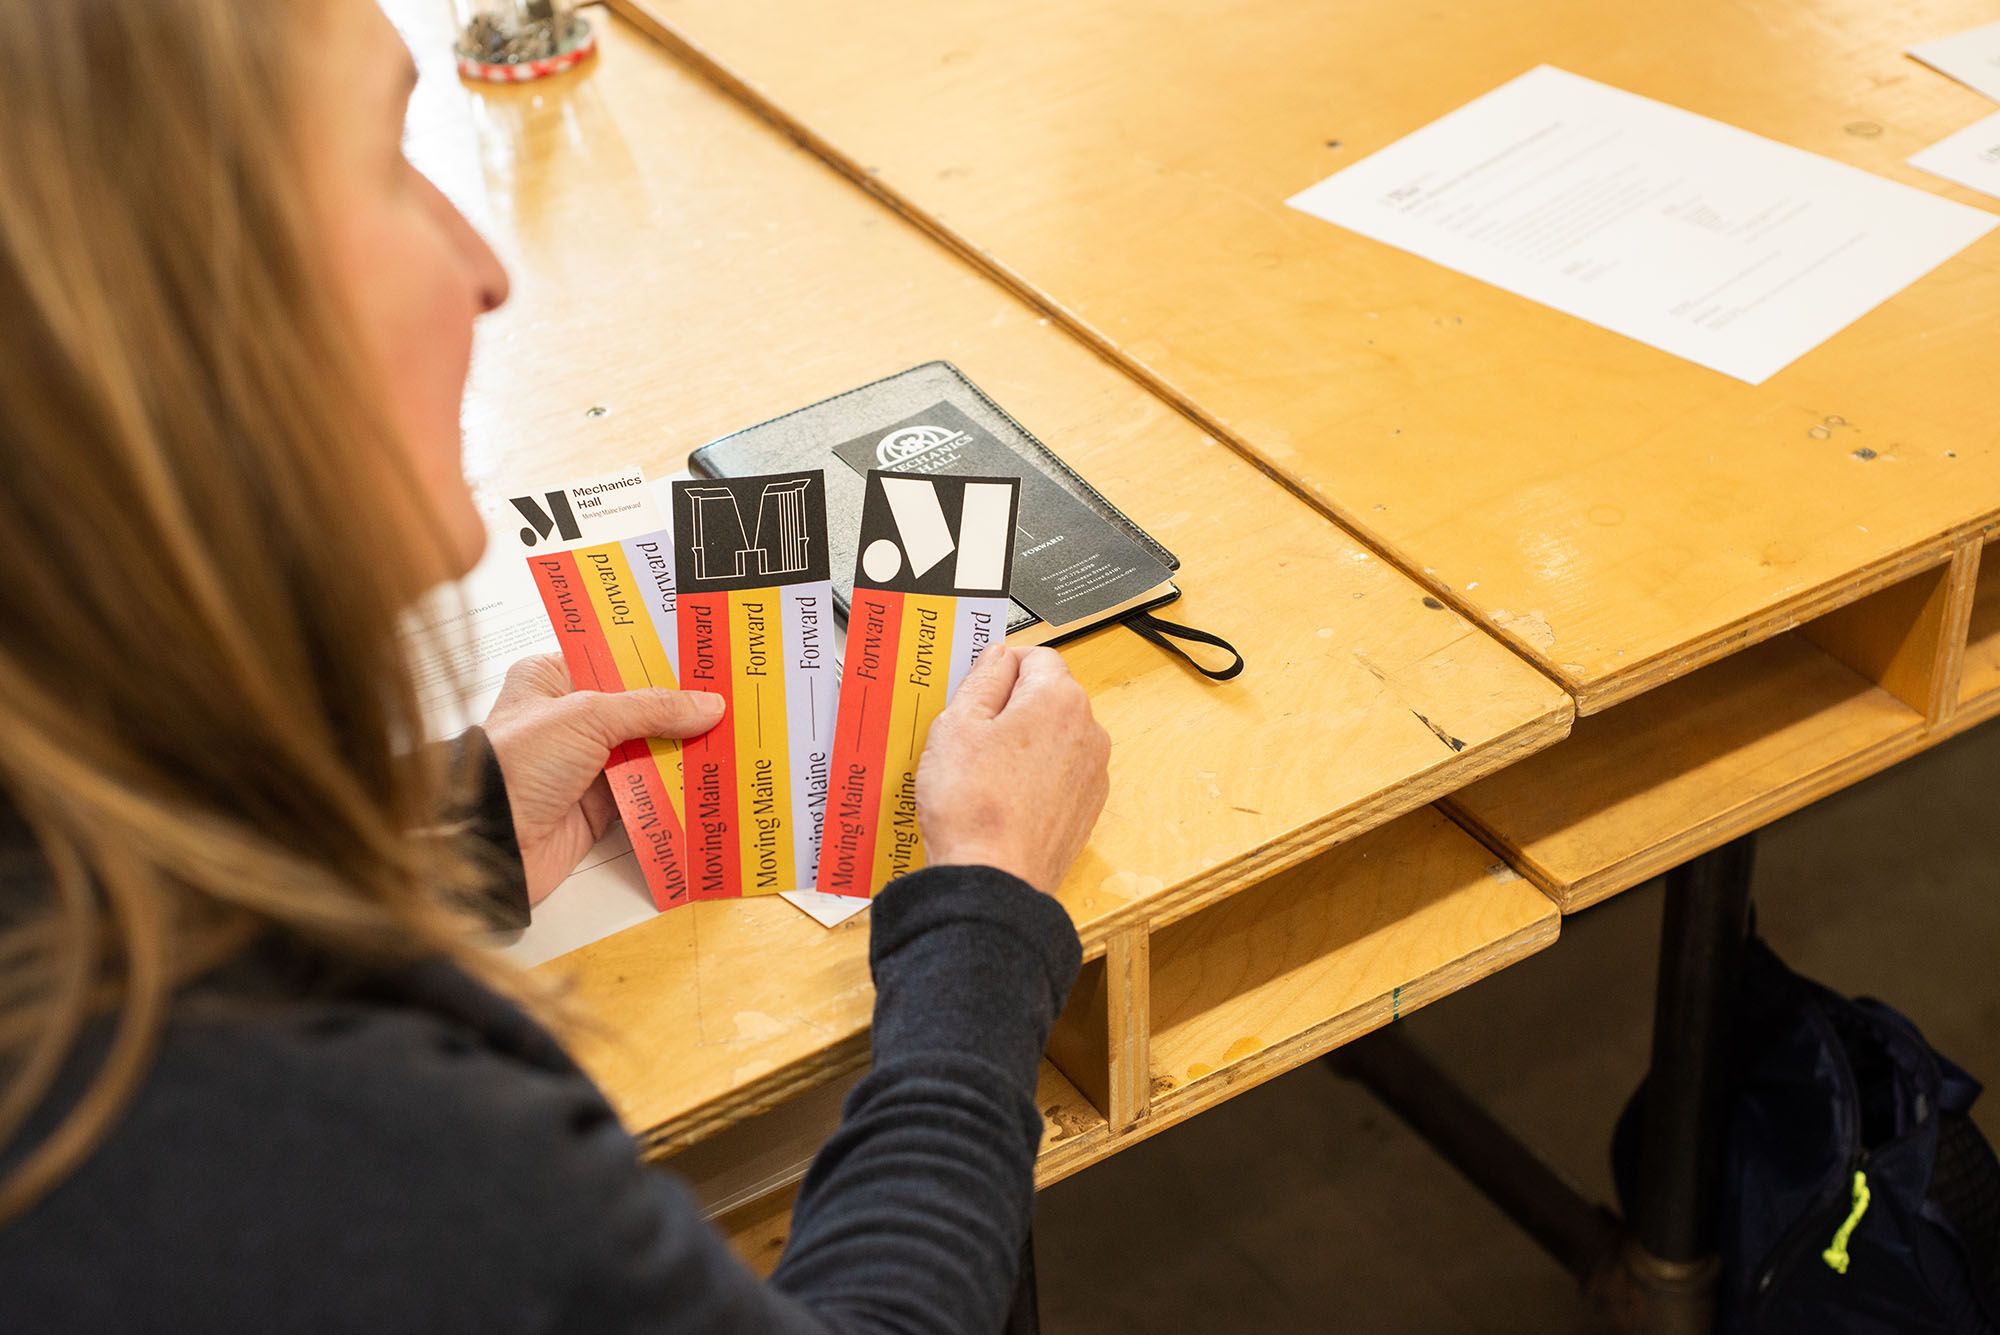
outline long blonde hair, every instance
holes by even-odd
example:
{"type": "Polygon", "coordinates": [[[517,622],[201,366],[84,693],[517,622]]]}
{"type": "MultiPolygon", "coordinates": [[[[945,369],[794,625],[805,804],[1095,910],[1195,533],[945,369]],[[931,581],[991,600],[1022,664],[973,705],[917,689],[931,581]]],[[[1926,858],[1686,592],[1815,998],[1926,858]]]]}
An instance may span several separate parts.
{"type": "Polygon", "coordinates": [[[308,244],[293,125],[304,0],[0,0],[0,411],[0,828],[10,805],[32,840],[31,873],[0,884],[0,1148],[16,1165],[0,1182],[0,1221],[19,1216],[89,1154],[144,1076],[176,988],[272,929],[343,958],[377,960],[438,953],[503,984],[513,981],[469,940],[443,892],[465,883],[461,850],[431,835],[447,778],[410,743],[422,733],[398,628],[416,570],[441,569],[423,502],[308,244]],[[92,1018],[108,1012],[111,1037],[82,1097],[29,1145],[25,1131],[92,1018]]]}

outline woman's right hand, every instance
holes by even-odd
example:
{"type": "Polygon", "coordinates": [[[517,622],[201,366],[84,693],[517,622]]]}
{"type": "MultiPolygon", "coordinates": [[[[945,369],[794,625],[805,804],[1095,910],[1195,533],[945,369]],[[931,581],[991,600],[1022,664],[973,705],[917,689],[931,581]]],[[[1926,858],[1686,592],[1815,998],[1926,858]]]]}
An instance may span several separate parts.
{"type": "Polygon", "coordinates": [[[1000,643],[985,650],[931,726],[916,780],[917,811],[928,865],[988,865],[1013,874],[1044,892],[1053,893],[1087,840],[1108,793],[1109,736],[1093,717],[1088,697],[1055,650],[1042,646],[1020,651],[1000,643]]]}

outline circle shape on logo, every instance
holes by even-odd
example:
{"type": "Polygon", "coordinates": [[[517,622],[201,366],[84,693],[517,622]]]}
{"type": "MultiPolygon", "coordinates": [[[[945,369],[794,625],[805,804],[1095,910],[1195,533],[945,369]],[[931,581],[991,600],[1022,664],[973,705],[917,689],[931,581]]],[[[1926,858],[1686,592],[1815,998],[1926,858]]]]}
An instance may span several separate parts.
{"type": "Polygon", "coordinates": [[[876,456],[878,466],[889,467],[956,439],[958,433],[948,428],[930,425],[920,424],[897,429],[884,437],[877,443],[876,456]]]}
{"type": "Polygon", "coordinates": [[[897,545],[888,538],[878,538],[865,549],[862,558],[863,573],[872,581],[883,583],[894,577],[902,568],[902,554],[897,545]]]}

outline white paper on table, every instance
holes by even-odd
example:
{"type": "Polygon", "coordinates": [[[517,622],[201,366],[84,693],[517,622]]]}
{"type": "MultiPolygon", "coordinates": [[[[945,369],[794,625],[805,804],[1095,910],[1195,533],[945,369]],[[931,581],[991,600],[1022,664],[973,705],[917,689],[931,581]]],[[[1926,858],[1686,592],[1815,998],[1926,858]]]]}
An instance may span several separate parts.
{"type": "MultiPolygon", "coordinates": [[[[616,822],[572,874],[533,910],[530,925],[501,950],[517,963],[529,968],[659,916],[622,824],[616,822]]],[[[869,901],[802,890],[780,896],[826,927],[832,928],[869,906],[869,901]]]]}
{"type": "Polygon", "coordinates": [[[572,874],[532,911],[530,925],[502,950],[522,967],[531,967],[659,916],[622,823],[615,822],[572,874]]]}
{"type": "Polygon", "coordinates": [[[1994,197],[2000,197],[2000,113],[1995,113],[1908,158],[1910,165],[1994,197]]]}
{"type": "Polygon", "coordinates": [[[1667,105],[1543,65],[1292,197],[1292,207],[1754,385],[1765,379],[1992,229],[1992,215],[1667,105]]]}
{"type": "Polygon", "coordinates": [[[2000,22],[1908,47],[1907,54],[1971,88],[1993,101],[2000,102],[2000,22]]]}
{"type": "MultiPolygon", "coordinates": [[[[556,639],[514,532],[522,517],[509,512],[488,515],[490,538],[480,564],[454,588],[437,590],[413,615],[410,629],[412,666],[431,738],[451,737],[487,715],[508,666],[522,657],[557,651],[556,639]]],[[[577,869],[532,911],[531,923],[504,951],[518,962],[530,967],[657,916],[621,821],[617,821],[577,869]]],[[[871,901],[797,890],[780,896],[829,929],[868,907],[871,901]]],[[[671,515],[670,484],[691,475],[680,473],[647,484],[660,515],[671,515]]],[[[845,632],[836,621],[835,674],[845,632]]]]}
{"type": "Polygon", "coordinates": [[[431,738],[451,737],[485,717],[498,693],[507,667],[520,658],[557,651],[556,637],[526,565],[513,547],[494,539],[477,567],[456,585],[435,591],[409,618],[406,630],[408,650],[420,703],[431,738]]]}
{"type": "Polygon", "coordinates": [[[780,896],[828,928],[836,926],[869,907],[873,900],[861,897],[827,894],[814,890],[781,891],[780,896]]]}

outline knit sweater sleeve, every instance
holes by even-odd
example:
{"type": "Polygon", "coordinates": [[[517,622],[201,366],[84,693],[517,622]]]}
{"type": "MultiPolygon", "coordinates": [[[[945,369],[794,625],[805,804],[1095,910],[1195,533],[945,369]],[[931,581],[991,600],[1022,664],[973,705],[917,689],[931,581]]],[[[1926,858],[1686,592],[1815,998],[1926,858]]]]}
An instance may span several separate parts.
{"type": "Polygon", "coordinates": [[[873,906],[871,962],[877,989],[871,1069],[849,1096],[839,1127],[815,1159],[798,1195],[787,1249],[769,1284],[760,1284],[729,1256],[714,1233],[692,1221],[681,1189],[669,1182],[639,1183],[606,1217],[619,1235],[602,1239],[603,1272],[581,1287],[565,1328],[740,1332],[993,1332],[1005,1320],[1033,1207],[1033,1167],[1043,1127],[1034,1099],[1041,1052],[1081,962],[1077,935],[1060,905],[1011,876],[989,868],[939,867],[905,877],[884,890],[873,906]]]}

